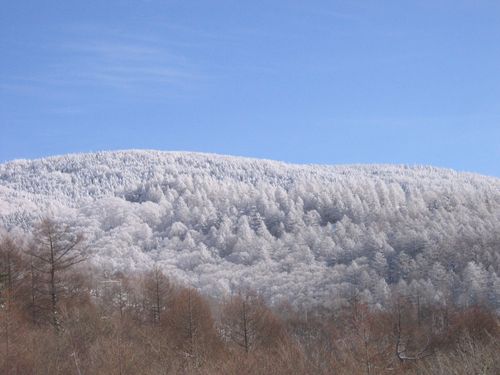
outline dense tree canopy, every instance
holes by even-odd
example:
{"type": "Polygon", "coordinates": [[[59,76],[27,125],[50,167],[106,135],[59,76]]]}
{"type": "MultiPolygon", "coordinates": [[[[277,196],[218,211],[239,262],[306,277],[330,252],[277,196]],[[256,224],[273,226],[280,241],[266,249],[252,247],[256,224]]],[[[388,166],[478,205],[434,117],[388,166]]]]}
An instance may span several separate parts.
{"type": "Polygon", "coordinates": [[[0,222],[5,229],[20,233],[31,230],[32,224],[48,214],[68,222],[85,235],[88,248],[94,250],[89,263],[106,272],[150,269],[154,263],[176,281],[191,285],[209,295],[222,296],[243,288],[253,289],[273,304],[286,300],[295,306],[340,304],[355,293],[360,293],[366,302],[383,305],[389,296],[389,288],[396,286],[422,299],[446,304],[452,301],[465,306],[483,302],[499,306],[500,295],[500,179],[436,168],[380,165],[366,166],[300,166],[268,161],[200,154],[129,151],[62,156],[32,161],[22,160],[0,165],[0,222]]]}

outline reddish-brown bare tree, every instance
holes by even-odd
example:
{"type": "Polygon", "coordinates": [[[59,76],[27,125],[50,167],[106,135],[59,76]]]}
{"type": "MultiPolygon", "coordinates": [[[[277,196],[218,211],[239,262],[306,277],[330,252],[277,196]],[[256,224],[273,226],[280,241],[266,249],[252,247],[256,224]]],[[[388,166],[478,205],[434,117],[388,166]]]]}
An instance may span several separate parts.
{"type": "Polygon", "coordinates": [[[147,273],[144,277],[143,284],[146,309],[150,312],[151,319],[154,324],[158,325],[162,322],[162,317],[166,310],[169,303],[172,298],[173,288],[169,280],[157,265],[155,265],[152,270],[147,273]]]}
{"type": "Polygon", "coordinates": [[[173,339],[175,343],[179,354],[188,360],[188,363],[199,365],[202,360],[207,358],[207,356],[216,355],[220,347],[220,343],[209,306],[202,296],[195,290],[191,288],[185,288],[178,291],[173,298],[169,322],[170,330],[173,339]]]}
{"type": "Polygon", "coordinates": [[[284,337],[284,329],[282,325],[265,305],[262,299],[254,293],[250,293],[240,294],[233,297],[223,305],[221,316],[221,330],[226,339],[230,341],[242,349],[245,353],[249,353],[258,347],[271,348],[276,342],[284,337]]]}
{"type": "Polygon", "coordinates": [[[33,266],[34,271],[42,275],[43,291],[49,296],[49,304],[48,309],[50,318],[50,322],[56,331],[60,331],[61,327],[59,305],[59,300],[64,293],[62,286],[62,274],[76,264],[80,263],[86,259],[81,248],[83,237],[81,234],[75,233],[69,225],[46,218],[40,222],[35,233],[35,242],[29,254],[34,258],[33,266]]]}

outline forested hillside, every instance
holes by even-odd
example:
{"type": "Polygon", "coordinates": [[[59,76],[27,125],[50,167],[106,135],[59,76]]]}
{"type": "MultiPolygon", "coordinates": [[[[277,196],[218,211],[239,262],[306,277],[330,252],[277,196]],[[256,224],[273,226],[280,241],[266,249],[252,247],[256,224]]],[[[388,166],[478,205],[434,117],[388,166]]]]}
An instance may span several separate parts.
{"type": "Polygon", "coordinates": [[[193,286],[205,294],[220,298],[242,288],[255,290],[271,304],[286,301],[295,307],[318,305],[337,307],[355,293],[372,306],[387,304],[391,288],[433,303],[467,306],[479,303],[500,309],[500,179],[436,168],[381,165],[328,166],[290,165],[278,162],[203,154],[148,151],[128,151],[71,155],[35,160],[19,160],[0,165],[0,225],[17,237],[30,237],[32,225],[45,216],[71,224],[76,232],[83,232],[90,257],[88,264],[104,272],[146,270],[156,264],[173,280],[193,286]]]}

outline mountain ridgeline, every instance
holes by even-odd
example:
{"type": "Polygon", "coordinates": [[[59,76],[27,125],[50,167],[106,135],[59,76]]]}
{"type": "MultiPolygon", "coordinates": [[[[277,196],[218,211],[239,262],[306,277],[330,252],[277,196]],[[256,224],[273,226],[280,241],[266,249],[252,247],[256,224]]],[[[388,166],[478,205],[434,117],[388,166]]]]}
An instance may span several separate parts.
{"type": "Polygon", "coordinates": [[[296,307],[318,305],[335,307],[356,293],[370,304],[383,306],[388,303],[391,288],[433,303],[468,305],[482,303],[500,309],[500,179],[436,168],[383,165],[329,166],[284,164],[279,162],[193,153],[146,151],[124,151],[69,155],[36,160],[17,160],[0,165],[0,226],[18,236],[30,233],[34,223],[47,216],[71,223],[77,232],[83,232],[90,256],[88,264],[103,272],[145,270],[156,264],[175,280],[195,287],[205,294],[219,297],[244,288],[255,290],[271,303],[287,302],[296,307]]]}

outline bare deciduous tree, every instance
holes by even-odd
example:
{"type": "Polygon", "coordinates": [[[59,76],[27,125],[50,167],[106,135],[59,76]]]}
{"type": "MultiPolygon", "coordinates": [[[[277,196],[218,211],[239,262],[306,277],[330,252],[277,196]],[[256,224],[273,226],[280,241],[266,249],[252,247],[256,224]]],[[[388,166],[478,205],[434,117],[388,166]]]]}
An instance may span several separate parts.
{"type": "Polygon", "coordinates": [[[2,321],[2,326],[5,349],[5,359],[8,361],[11,349],[11,343],[15,331],[13,318],[15,306],[19,296],[23,280],[24,261],[16,244],[10,236],[5,236],[0,243],[0,310],[2,321]]]}
{"type": "Polygon", "coordinates": [[[56,331],[59,332],[61,327],[59,315],[59,300],[64,291],[62,287],[62,274],[71,267],[86,260],[81,248],[83,238],[83,234],[75,233],[68,224],[61,223],[49,218],[45,218],[39,224],[35,233],[35,242],[29,254],[34,258],[33,266],[34,270],[42,275],[42,279],[45,286],[44,291],[49,297],[49,309],[50,321],[56,331]]]}
{"type": "Polygon", "coordinates": [[[201,357],[215,352],[219,344],[217,335],[209,306],[203,298],[196,290],[189,288],[179,290],[173,299],[172,304],[170,323],[170,328],[177,345],[178,350],[187,358],[195,363],[199,361],[201,357]]]}
{"type": "Polygon", "coordinates": [[[272,341],[280,338],[282,327],[277,322],[272,314],[260,297],[253,293],[245,293],[232,297],[229,301],[225,303],[222,309],[221,325],[222,331],[225,337],[241,348],[247,353],[259,346],[268,347],[272,346],[272,341]]]}
{"type": "Polygon", "coordinates": [[[151,313],[153,323],[159,325],[162,319],[162,315],[166,309],[168,302],[172,297],[172,286],[168,278],[164,274],[159,267],[155,265],[153,269],[144,276],[144,294],[146,306],[151,313]]]}
{"type": "Polygon", "coordinates": [[[396,332],[396,345],[395,349],[396,353],[396,356],[400,362],[420,360],[429,356],[432,355],[432,351],[430,349],[430,340],[431,339],[427,338],[427,343],[420,348],[414,350],[412,354],[409,354],[408,351],[409,346],[415,346],[415,343],[409,343],[410,339],[408,337],[404,337],[402,327],[402,310],[401,301],[398,297],[396,304],[396,322],[395,326],[396,332]]]}

